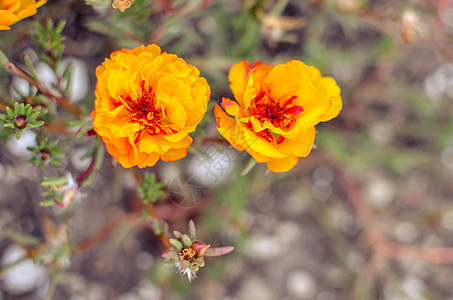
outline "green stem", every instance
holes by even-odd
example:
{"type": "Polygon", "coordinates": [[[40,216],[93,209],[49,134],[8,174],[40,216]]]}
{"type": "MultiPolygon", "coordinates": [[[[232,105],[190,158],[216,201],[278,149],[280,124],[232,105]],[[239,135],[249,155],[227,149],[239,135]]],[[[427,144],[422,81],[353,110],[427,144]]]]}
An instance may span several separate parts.
{"type": "Polygon", "coordinates": [[[44,299],[45,300],[51,300],[55,291],[56,288],[59,275],[59,274],[58,270],[57,272],[52,272],[50,279],[49,287],[44,299]]]}
{"type": "Polygon", "coordinates": [[[241,176],[245,176],[246,175],[257,165],[257,162],[252,156],[246,164],[241,173],[241,176]]]}
{"type": "Polygon", "coordinates": [[[26,256],[6,266],[1,269],[0,270],[0,278],[10,269],[14,267],[28,259],[28,257],[26,256]]]}

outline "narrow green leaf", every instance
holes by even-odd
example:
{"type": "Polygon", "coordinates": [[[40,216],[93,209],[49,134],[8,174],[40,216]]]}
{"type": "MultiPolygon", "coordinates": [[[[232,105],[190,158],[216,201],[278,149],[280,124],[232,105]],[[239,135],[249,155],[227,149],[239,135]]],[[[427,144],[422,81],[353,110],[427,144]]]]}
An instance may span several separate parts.
{"type": "Polygon", "coordinates": [[[19,114],[21,115],[25,115],[26,109],[25,110],[25,105],[23,104],[22,103],[19,107],[19,114]]]}
{"type": "Polygon", "coordinates": [[[44,125],[44,121],[35,121],[37,122],[33,122],[30,124],[34,127],[42,127],[40,126],[44,125]]]}
{"type": "Polygon", "coordinates": [[[16,115],[19,115],[20,113],[20,104],[17,102],[15,102],[14,105],[14,111],[15,115],[13,117],[16,115]]]}
{"type": "Polygon", "coordinates": [[[26,68],[34,79],[36,80],[40,79],[39,78],[36,72],[32,62],[28,55],[24,55],[24,61],[26,68]]]}
{"type": "Polygon", "coordinates": [[[44,200],[40,202],[40,206],[43,207],[47,207],[51,206],[55,204],[55,199],[46,199],[48,200],[44,200]]]}
{"type": "Polygon", "coordinates": [[[57,160],[53,159],[48,163],[56,167],[64,167],[64,163],[63,163],[57,160]]]}
{"type": "Polygon", "coordinates": [[[105,154],[105,150],[104,146],[99,146],[96,155],[96,159],[94,168],[95,170],[99,170],[101,167],[104,161],[105,154]]]}
{"type": "Polygon", "coordinates": [[[9,60],[7,56],[0,50],[0,64],[3,65],[4,65],[9,62],[9,60]]]}
{"type": "Polygon", "coordinates": [[[56,35],[59,36],[61,35],[64,28],[66,24],[66,22],[67,21],[64,20],[60,21],[55,30],[56,35]]]}
{"type": "Polygon", "coordinates": [[[69,94],[71,85],[70,84],[73,73],[73,68],[72,64],[69,64],[65,70],[62,76],[65,80],[66,85],[65,86],[64,91],[67,96],[69,94]]]}
{"type": "Polygon", "coordinates": [[[56,191],[52,190],[48,190],[48,191],[42,193],[42,196],[45,197],[51,196],[56,194],[56,191]]]}
{"type": "Polygon", "coordinates": [[[24,131],[22,130],[17,130],[15,136],[17,140],[20,140],[22,132],[24,131]]]}
{"type": "Polygon", "coordinates": [[[45,177],[41,185],[45,186],[49,186],[62,185],[67,184],[67,178],[65,177],[59,177],[49,178],[45,177]]]}
{"type": "Polygon", "coordinates": [[[15,115],[13,111],[10,107],[6,107],[6,111],[8,116],[10,120],[14,119],[15,115]]]}
{"type": "Polygon", "coordinates": [[[53,19],[48,18],[46,21],[46,31],[47,31],[46,33],[50,35],[52,33],[53,25],[54,24],[52,20],[53,19]]]}
{"type": "Polygon", "coordinates": [[[17,243],[22,245],[31,247],[36,246],[40,244],[40,240],[32,235],[24,234],[20,232],[6,228],[2,228],[1,233],[17,243]]]}
{"type": "MultiPolygon", "coordinates": [[[[35,111],[29,115],[28,120],[30,122],[31,122],[35,121],[38,116],[40,112],[39,111],[35,111]]],[[[32,109],[31,106],[30,108],[32,109]]]]}
{"type": "MultiPolygon", "coordinates": [[[[27,116],[29,116],[33,111],[33,107],[31,105],[27,104],[25,107],[25,111],[24,115],[27,116]]],[[[30,117],[29,120],[30,122],[30,117]]]]}
{"type": "Polygon", "coordinates": [[[53,141],[53,142],[48,144],[47,147],[51,149],[55,147],[59,142],[59,140],[57,140],[53,141]]]}
{"type": "Polygon", "coordinates": [[[246,175],[257,165],[257,162],[252,156],[246,164],[241,173],[241,176],[245,176],[246,175]]]}

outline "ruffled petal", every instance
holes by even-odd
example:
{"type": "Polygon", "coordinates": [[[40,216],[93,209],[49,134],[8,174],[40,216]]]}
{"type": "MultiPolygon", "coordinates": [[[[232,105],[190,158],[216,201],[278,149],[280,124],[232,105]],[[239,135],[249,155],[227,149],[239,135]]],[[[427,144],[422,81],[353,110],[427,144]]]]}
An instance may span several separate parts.
{"type": "Polygon", "coordinates": [[[290,156],[286,156],[288,157],[280,158],[275,158],[270,160],[267,164],[268,169],[272,171],[277,173],[286,172],[290,171],[299,161],[300,157],[290,156]]]}

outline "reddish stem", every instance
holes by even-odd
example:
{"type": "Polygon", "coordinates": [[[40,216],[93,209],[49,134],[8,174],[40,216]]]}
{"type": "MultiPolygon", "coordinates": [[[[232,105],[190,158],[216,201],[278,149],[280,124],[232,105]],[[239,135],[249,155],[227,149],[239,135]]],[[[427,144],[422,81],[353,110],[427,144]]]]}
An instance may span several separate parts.
{"type": "Polygon", "coordinates": [[[55,101],[64,108],[75,115],[80,118],[83,116],[79,108],[73,105],[64,97],[56,95],[51,91],[46,88],[43,84],[37,81],[23,69],[16,65],[12,62],[9,62],[4,65],[7,70],[14,75],[15,75],[24,79],[32,85],[36,87],[40,93],[55,101]]]}
{"type": "Polygon", "coordinates": [[[86,179],[90,175],[94,168],[96,160],[96,155],[94,155],[90,164],[86,170],[81,174],[77,177],[76,182],[78,187],[81,187],[86,179]]]}
{"type": "Polygon", "coordinates": [[[86,239],[78,244],[76,252],[80,253],[95,245],[109,237],[112,232],[115,231],[118,226],[125,222],[130,222],[136,220],[140,213],[141,212],[137,212],[124,215],[117,215],[113,217],[96,233],[92,236],[86,239]]]}
{"type": "Polygon", "coordinates": [[[373,248],[376,260],[379,261],[383,258],[386,259],[391,259],[417,261],[421,261],[426,263],[447,264],[453,263],[453,247],[421,247],[401,244],[389,241],[382,233],[376,223],[372,211],[363,200],[364,196],[359,186],[348,173],[337,168],[337,171],[340,175],[339,180],[347,194],[356,211],[358,216],[364,227],[364,233],[367,243],[373,248]]]}

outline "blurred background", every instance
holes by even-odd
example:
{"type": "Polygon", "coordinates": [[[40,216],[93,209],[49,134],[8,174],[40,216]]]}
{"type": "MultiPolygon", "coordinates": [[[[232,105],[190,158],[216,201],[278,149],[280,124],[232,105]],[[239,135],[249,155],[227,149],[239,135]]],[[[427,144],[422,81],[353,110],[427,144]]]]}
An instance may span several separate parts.
{"type": "MultiPolygon", "coordinates": [[[[110,2],[101,0],[81,1],[49,1],[32,17],[13,25],[11,30],[0,32],[0,49],[21,66],[24,54],[29,56],[43,82],[52,83],[52,73],[36,56],[37,45],[30,37],[34,21],[44,24],[47,18],[66,21],[63,61],[72,65],[70,99],[88,115],[93,108],[96,67],[115,50],[156,43],[166,52],[174,53],[197,67],[210,84],[212,92],[209,109],[201,127],[194,135],[195,141],[189,156],[182,160],[158,165],[147,170],[156,173],[158,179],[166,183],[168,195],[156,204],[157,214],[168,223],[171,230],[187,231],[187,220],[193,218],[197,227],[197,238],[215,246],[235,245],[235,251],[223,257],[209,259],[191,283],[162,264],[160,242],[149,229],[139,224],[122,223],[108,238],[71,258],[70,266],[59,280],[53,299],[168,299],[261,300],[284,299],[342,300],[357,299],[411,299],[453,300],[453,117],[453,1],[449,0],[243,0],[158,0],[152,1],[138,0],[123,13],[111,7],[110,2]],[[224,97],[234,98],[228,86],[228,70],[234,63],[245,59],[273,65],[296,59],[317,67],[325,75],[333,77],[341,88],[344,107],[337,118],[317,126],[316,148],[289,173],[267,175],[265,165],[258,165],[245,176],[239,176],[250,156],[218,143],[212,107],[224,97]]],[[[83,189],[84,197],[68,214],[58,207],[41,208],[42,177],[65,174],[61,169],[42,169],[30,165],[26,146],[35,143],[33,132],[24,132],[20,144],[10,137],[0,146],[0,254],[4,266],[22,256],[24,251],[9,239],[5,228],[40,238],[44,237],[43,220],[50,218],[55,221],[70,217],[69,230],[73,242],[85,240],[100,230],[118,214],[134,212],[141,205],[133,198],[136,185],[133,174],[113,164],[109,155],[91,184],[83,189]]],[[[28,261],[5,274],[0,281],[0,299],[41,299],[49,286],[49,270],[28,261]]],[[[65,169],[75,174],[82,172],[91,162],[82,158],[92,142],[89,138],[79,138],[64,153],[65,169]]],[[[28,92],[29,86],[0,69],[0,100],[19,98],[28,92]]]]}

